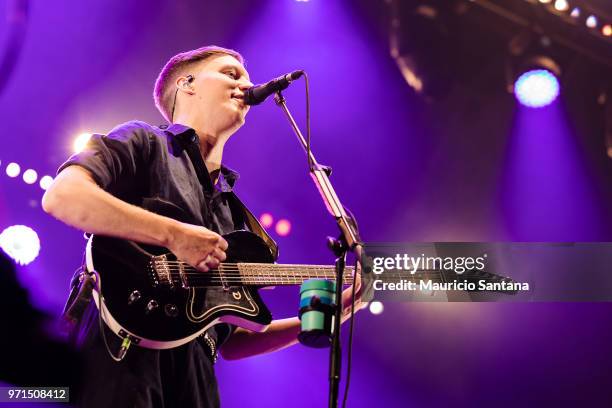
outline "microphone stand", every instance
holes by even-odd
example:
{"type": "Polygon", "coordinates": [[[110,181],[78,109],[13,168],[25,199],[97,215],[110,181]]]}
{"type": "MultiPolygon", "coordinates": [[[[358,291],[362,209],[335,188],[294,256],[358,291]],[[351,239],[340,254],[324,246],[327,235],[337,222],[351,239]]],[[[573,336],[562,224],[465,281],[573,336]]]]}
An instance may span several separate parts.
{"type": "Polygon", "coordinates": [[[329,179],[331,167],[320,165],[316,160],[312,152],[308,150],[308,145],[286,104],[286,101],[280,90],[275,95],[275,102],[284,112],[301,145],[309,157],[309,162],[312,166],[309,170],[311,177],[317,188],[328,211],[335,219],[340,230],[340,239],[328,238],[328,245],[336,257],[336,295],[337,305],[332,325],[332,342],[330,351],[329,388],[329,408],[337,408],[338,400],[341,366],[340,330],[342,306],[343,275],[348,251],[351,251],[360,259],[362,248],[355,222],[347,214],[336,193],[329,179]]]}

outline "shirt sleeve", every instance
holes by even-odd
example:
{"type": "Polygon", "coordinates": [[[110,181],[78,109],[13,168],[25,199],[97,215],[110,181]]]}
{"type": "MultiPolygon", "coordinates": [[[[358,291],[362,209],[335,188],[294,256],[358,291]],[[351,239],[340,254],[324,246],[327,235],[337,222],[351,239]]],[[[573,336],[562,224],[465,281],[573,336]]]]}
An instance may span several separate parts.
{"type": "Polygon", "coordinates": [[[106,191],[116,191],[128,187],[136,181],[136,177],[142,167],[148,163],[151,149],[148,125],[142,122],[133,121],[121,125],[114,129],[107,135],[93,134],[82,151],[73,155],[58,168],[58,173],[72,165],[78,165],[88,170],[92,175],[96,183],[106,191]]]}

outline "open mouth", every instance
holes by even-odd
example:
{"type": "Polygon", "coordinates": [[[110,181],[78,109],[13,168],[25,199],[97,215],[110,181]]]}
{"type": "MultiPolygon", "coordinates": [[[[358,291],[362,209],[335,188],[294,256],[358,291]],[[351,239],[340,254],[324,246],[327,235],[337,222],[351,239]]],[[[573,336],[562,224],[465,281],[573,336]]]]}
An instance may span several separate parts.
{"type": "Polygon", "coordinates": [[[231,95],[231,99],[237,102],[240,106],[244,108],[245,107],[244,100],[244,95],[242,94],[234,93],[231,95]]]}

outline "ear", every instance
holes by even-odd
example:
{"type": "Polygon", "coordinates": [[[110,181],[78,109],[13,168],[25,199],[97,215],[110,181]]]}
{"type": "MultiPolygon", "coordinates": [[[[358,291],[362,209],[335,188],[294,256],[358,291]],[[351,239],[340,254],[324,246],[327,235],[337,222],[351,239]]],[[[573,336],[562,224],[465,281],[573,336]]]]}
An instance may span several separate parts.
{"type": "Polygon", "coordinates": [[[194,78],[191,74],[186,76],[182,76],[178,77],[175,83],[179,91],[180,90],[192,95],[196,92],[192,84],[194,78]]]}

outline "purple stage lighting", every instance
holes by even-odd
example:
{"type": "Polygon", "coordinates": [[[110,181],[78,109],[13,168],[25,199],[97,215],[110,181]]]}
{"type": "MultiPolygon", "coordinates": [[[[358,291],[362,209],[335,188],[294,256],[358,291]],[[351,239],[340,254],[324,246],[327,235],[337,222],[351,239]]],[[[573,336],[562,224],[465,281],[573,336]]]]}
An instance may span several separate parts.
{"type": "Polygon", "coordinates": [[[282,219],[277,222],[275,229],[277,234],[281,236],[288,236],[291,230],[291,224],[288,220],[284,219],[282,219]]]}
{"type": "Polygon", "coordinates": [[[41,189],[46,190],[49,188],[53,181],[53,178],[47,174],[40,179],[39,184],[41,188],[41,189]]]}
{"type": "Polygon", "coordinates": [[[21,170],[20,166],[16,163],[12,162],[7,165],[6,170],[5,170],[7,175],[12,178],[16,177],[20,174],[21,170]]]}
{"type": "Polygon", "coordinates": [[[260,216],[259,220],[263,227],[265,228],[269,228],[273,225],[274,221],[273,216],[269,213],[264,213],[260,216]]]}
{"type": "Polygon", "coordinates": [[[26,265],[32,262],[38,255],[40,251],[40,241],[36,232],[32,229],[23,225],[15,225],[5,229],[0,235],[0,248],[20,265],[26,265]]]}
{"type": "Polygon", "coordinates": [[[36,171],[32,169],[29,169],[24,172],[22,177],[23,177],[24,182],[28,184],[33,184],[37,181],[38,177],[38,175],[36,171]]]}
{"type": "Polygon", "coordinates": [[[369,305],[369,309],[372,314],[377,315],[381,314],[384,310],[384,308],[383,304],[379,301],[371,301],[369,305]]]}
{"type": "Polygon", "coordinates": [[[559,93],[559,83],[555,75],[548,70],[540,69],[525,72],[519,77],[515,83],[514,89],[514,93],[519,102],[527,107],[536,108],[543,107],[553,102],[557,97],[559,93]]]}

